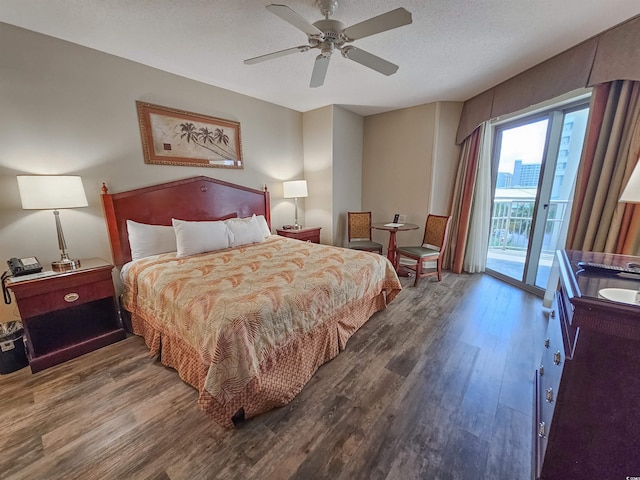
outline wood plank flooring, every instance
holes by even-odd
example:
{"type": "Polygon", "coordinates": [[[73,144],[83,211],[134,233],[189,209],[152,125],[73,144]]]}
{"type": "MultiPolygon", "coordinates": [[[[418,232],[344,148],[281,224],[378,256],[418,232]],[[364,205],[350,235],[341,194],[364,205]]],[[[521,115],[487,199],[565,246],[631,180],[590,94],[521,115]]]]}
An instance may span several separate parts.
{"type": "Polygon", "coordinates": [[[404,289],[385,311],[377,313],[351,338],[345,351],[320,369],[297,398],[288,405],[251,419],[232,431],[217,426],[198,409],[196,391],[180,380],[177,374],[150,358],[141,338],[134,337],[33,375],[28,368],[0,377],[0,479],[348,479],[530,479],[533,380],[548,319],[540,299],[486,275],[456,275],[446,272],[441,283],[425,278],[416,289],[411,286],[412,279],[402,278],[404,289]]]}

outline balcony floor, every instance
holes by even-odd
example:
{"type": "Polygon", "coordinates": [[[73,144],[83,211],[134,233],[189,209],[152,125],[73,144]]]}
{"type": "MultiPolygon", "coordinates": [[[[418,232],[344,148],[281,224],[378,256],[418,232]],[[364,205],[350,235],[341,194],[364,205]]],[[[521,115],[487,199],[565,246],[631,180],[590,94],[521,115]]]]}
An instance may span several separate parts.
{"type": "MultiPolygon", "coordinates": [[[[518,281],[522,281],[526,252],[522,250],[512,250],[497,247],[493,248],[489,248],[487,256],[487,268],[512,278],[518,281]]],[[[553,261],[553,254],[549,253],[543,253],[540,260],[535,285],[545,290],[547,284],[553,261]]]]}

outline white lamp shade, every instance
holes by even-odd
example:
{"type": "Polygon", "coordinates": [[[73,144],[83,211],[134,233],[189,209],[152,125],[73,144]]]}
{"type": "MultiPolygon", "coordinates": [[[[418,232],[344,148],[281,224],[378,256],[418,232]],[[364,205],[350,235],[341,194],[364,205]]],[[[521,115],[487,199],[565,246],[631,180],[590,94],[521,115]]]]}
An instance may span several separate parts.
{"type": "Polygon", "coordinates": [[[284,198],[303,198],[308,196],[307,185],[306,180],[296,180],[294,181],[289,181],[283,182],[283,194],[284,198]]]}
{"type": "Polygon", "coordinates": [[[77,176],[34,176],[22,175],[17,177],[19,192],[23,209],[56,209],[86,207],[88,204],[81,177],[77,176]]]}
{"type": "Polygon", "coordinates": [[[639,159],[620,198],[619,202],[636,203],[640,203],[640,159],[639,159]]]}

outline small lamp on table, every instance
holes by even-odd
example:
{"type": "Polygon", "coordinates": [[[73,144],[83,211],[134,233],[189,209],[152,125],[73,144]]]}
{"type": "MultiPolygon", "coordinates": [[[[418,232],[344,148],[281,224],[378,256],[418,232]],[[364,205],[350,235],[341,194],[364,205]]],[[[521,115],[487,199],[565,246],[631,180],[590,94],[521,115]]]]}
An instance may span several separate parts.
{"type": "Polygon", "coordinates": [[[52,262],[52,270],[57,271],[65,271],[80,267],[80,260],[69,258],[59,215],[59,209],[84,207],[89,206],[80,176],[55,176],[44,175],[40,176],[20,175],[17,179],[20,196],[23,209],[36,209],[41,210],[48,209],[52,210],[55,218],[59,247],[61,254],[60,260],[52,262]]]}
{"type": "Polygon", "coordinates": [[[308,195],[307,184],[306,180],[297,180],[293,181],[289,181],[283,182],[283,198],[294,198],[295,204],[295,222],[292,229],[299,230],[303,227],[298,223],[298,198],[306,198],[308,195]]]}

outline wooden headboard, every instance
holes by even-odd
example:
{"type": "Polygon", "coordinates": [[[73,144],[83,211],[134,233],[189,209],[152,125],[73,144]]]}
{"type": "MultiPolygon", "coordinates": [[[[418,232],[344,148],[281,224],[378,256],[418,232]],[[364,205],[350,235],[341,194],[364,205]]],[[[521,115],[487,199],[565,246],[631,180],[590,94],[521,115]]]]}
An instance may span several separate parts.
{"type": "Polygon", "coordinates": [[[253,215],[264,215],[270,227],[270,196],[268,190],[261,191],[203,176],[199,176],[113,194],[109,193],[106,184],[102,188],[102,202],[109,235],[114,264],[120,266],[131,260],[131,255],[126,224],[126,220],[132,220],[141,223],[160,225],[171,225],[172,218],[191,221],[198,220],[215,220],[233,217],[247,217],[253,215]]]}

